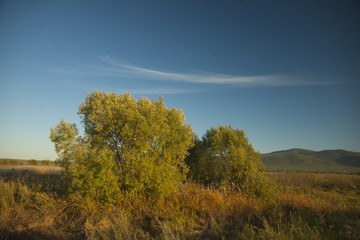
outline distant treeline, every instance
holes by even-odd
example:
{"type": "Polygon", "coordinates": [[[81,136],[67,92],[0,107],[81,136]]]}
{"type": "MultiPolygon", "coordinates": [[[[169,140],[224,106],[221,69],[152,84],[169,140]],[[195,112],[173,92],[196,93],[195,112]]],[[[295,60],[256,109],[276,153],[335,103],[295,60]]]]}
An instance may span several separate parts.
{"type": "Polygon", "coordinates": [[[36,159],[27,160],[9,159],[0,159],[0,166],[10,166],[27,165],[36,165],[34,166],[41,165],[50,165],[55,164],[55,162],[48,160],[34,160],[36,159]]]}

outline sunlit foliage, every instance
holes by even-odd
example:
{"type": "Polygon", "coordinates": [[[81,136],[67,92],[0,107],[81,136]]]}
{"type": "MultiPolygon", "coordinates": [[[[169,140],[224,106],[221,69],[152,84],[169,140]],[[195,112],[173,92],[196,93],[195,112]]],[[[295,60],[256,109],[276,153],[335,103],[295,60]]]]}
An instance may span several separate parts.
{"type": "Polygon", "coordinates": [[[270,188],[269,183],[270,180],[264,175],[265,168],[260,159],[260,153],[256,151],[248,141],[243,130],[234,129],[230,126],[219,126],[216,128],[210,128],[203,137],[202,140],[197,139],[195,147],[191,151],[191,155],[186,159],[190,167],[190,175],[195,179],[207,185],[217,185],[238,188],[249,195],[262,196],[268,196],[270,188]]]}
{"type": "Polygon", "coordinates": [[[157,101],[144,98],[137,100],[128,93],[123,94],[96,92],[87,95],[85,103],[80,105],[79,113],[83,120],[85,132],[84,137],[78,136],[78,131],[75,125],[62,121],[55,128],[51,129],[51,139],[54,143],[60,160],[70,178],[72,191],[81,192],[93,191],[93,195],[100,198],[110,199],[120,197],[114,193],[121,193],[121,199],[128,201],[141,198],[149,200],[155,200],[161,198],[176,189],[177,185],[185,179],[188,170],[184,160],[188,150],[193,144],[194,133],[189,125],[184,124],[185,118],[181,110],[167,108],[162,98],[157,101]]]}

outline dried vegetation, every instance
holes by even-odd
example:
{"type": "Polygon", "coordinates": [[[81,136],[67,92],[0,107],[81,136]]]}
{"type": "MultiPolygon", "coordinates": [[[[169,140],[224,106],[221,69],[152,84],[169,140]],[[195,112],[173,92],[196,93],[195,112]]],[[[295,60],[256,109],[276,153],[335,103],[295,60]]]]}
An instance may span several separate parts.
{"type": "Polygon", "coordinates": [[[244,195],[239,191],[223,187],[205,187],[197,183],[187,182],[179,190],[160,202],[155,206],[143,200],[131,202],[115,202],[111,204],[100,204],[90,199],[74,195],[70,197],[64,193],[59,174],[31,171],[1,173],[0,184],[0,239],[360,239],[360,175],[300,173],[268,173],[277,185],[278,196],[276,201],[270,202],[244,195]]]}

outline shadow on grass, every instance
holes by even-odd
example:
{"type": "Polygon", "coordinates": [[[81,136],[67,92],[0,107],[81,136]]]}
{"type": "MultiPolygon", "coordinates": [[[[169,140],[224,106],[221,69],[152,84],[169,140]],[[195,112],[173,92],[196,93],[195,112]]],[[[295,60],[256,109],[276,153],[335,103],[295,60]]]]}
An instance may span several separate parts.
{"type": "Polygon", "coordinates": [[[6,182],[13,181],[22,183],[26,186],[38,192],[42,192],[47,193],[54,195],[61,196],[66,193],[66,189],[64,189],[64,185],[62,181],[61,174],[61,168],[57,167],[55,169],[52,167],[38,166],[40,167],[33,166],[29,166],[25,167],[19,166],[20,167],[4,168],[0,169],[0,177],[6,182]]]}

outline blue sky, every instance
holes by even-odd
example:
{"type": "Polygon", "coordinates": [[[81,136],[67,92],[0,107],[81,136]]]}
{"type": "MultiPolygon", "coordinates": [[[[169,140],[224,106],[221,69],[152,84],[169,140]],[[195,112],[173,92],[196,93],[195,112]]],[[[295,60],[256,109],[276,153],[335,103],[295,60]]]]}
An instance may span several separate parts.
{"type": "Polygon", "coordinates": [[[360,151],[360,5],[358,1],[252,1],[47,1],[32,1],[2,0],[0,7],[0,157],[18,158],[55,159],[54,147],[48,137],[50,128],[55,126],[61,119],[81,125],[81,121],[77,113],[78,107],[85,99],[86,94],[95,90],[119,92],[129,91],[135,97],[156,98],[162,94],[168,107],[182,108],[188,122],[200,138],[212,126],[231,124],[235,128],[243,129],[256,150],[264,153],[297,147],[316,150],[337,149],[360,151]]]}

